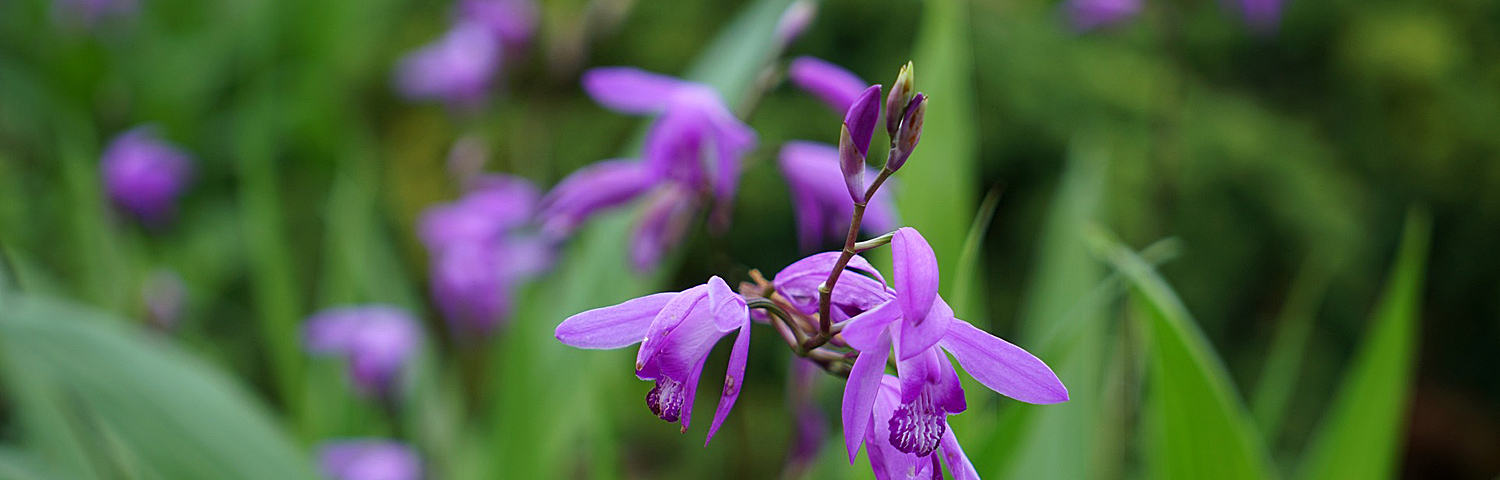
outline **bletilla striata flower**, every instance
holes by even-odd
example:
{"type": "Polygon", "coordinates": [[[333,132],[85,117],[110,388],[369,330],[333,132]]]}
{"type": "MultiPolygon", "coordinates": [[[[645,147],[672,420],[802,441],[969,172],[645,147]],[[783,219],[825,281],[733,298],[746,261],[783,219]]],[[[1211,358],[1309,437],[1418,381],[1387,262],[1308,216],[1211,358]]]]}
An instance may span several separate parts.
{"type": "Polygon", "coordinates": [[[177,200],[192,180],[193,168],[190,156],[176,147],[160,139],[152,127],[137,127],[118,136],[107,147],[101,157],[101,172],[106,193],[115,206],[136,218],[148,226],[162,226],[175,215],[177,200]]]}
{"type": "Polygon", "coordinates": [[[419,233],[431,256],[430,267],[432,293],[452,332],[460,338],[473,334],[488,334],[509,318],[515,293],[521,283],[546,271],[554,261],[555,249],[551,241],[532,231],[531,225],[539,195],[538,190],[526,180],[512,176],[493,174],[476,177],[471,183],[473,189],[458,201],[433,207],[424,212],[420,221],[419,233]]]}
{"type": "Polygon", "coordinates": [[[335,308],[322,311],[309,318],[303,326],[303,339],[305,347],[314,354],[341,356],[347,360],[350,380],[362,394],[389,398],[408,360],[415,352],[421,341],[421,330],[416,320],[406,311],[396,307],[381,305],[335,308]]]}
{"type": "Polygon", "coordinates": [[[623,113],[657,116],[646,137],[641,159],[609,159],[579,170],[562,181],[543,199],[541,215],[545,231],[555,236],[567,235],[594,213],[646,196],[652,198],[632,240],[632,257],[637,268],[646,270],[681,239],[686,224],[700,211],[704,197],[713,197],[712,225],[726,228],[740,178],[742,158],[757,144],[757,134],[735,116],[717,93],[708,86],[627,67],[608,67],[592,69],[583,76],[583,88],[600,104],[623,113]]]}
{"type": "Polygon", "coordinates": [[[476,104],[484,100],[500,67],[502,53],[501,44],[484,25],[474,22],[459,22],[441,38],[403,57],[397,68],[397,85],[399,92],[410,100],[421,101],[440,101],[456,106],[476,104]]]}
{"type": "Polygon", "coordinates": [[[1067,401],[1067,390],[1047,365],[1026,351],[954,317],[953,311],[937,294],[939,279],[935,254],[916,230],[902,227],[891,240],[896,297],[847,320],[840,336],[860,353],[847,381],[843,401],[844,436],[851,462],[867,438],[866,431],[876,408],[876,401],[889,356],[894,346],[900,383],[900,400],[890,418],[888,444],[902,452],[926,457],[938,447],[946,431],[946,416],[964,411],[963,394],[946,353],[954,356],[975,379],[990,389],[1023,402],[1045,404],[1067,401]]]}
{"type": "MultiPolygon", "coordinates": [[[[865,442],[869,447],[867,454],[876,478],[882,480],[943,478],[943,463],[948,466],[950,476],[955,480],[979,480],[978,473],[963,451],[951,429],[947,428],[946,419],[940,419],[941,423],[923,424],[922,428],[938,430],[939,439],[936,446],[927,455],[919,455],[903,449],[893,439],[900,439],[904,442],[932,433],[911,428],[909,410],[903,410],[902,381],[895,376],[883,375],[875,399],[875,407],[865,429],[865,442]],[[934,450],[939,455],[931,455],[934,450]]],[[[960,389],[956,402],[962,403],[962,393],[960,389]]],[[[957,382],[956,375],[950,381],[957,382]]]]}
{"type": "Polygon", "coordinates": [[[689,426],[695,397],[703,367],[711,350],[718,341],[733,332],[738,332],[730,356],[720,400],[705,443],[712,439],[736,401],[742,384],[748,356],[751,323],[745,300],[716,275],[706,283],[680,292],[659,293],[580,313],[565,320],[556,328],[555,337],[564,344],[584,349],[617,349],[640,343],[635,366],[637,378],[656,382],[646,397],[647,405],[655,415],[668,422],[680,422],[684,433],[689,426]]]}
{"type": "MultiPolygon", "coordinates": [[[[788,183],[796,217],[799,245],[805,251],[816,249],[820,243],[829,240],[842,241],[847,233],[854,208],[854,203],[847,192],[840,169],[838,148],[815,142],[793,141],[784,144],[780,153],[779,166],[788,183]]],[[[865,233],[882,233],[893,229],[899,224],[889,186],[881,190],[869,201],[860,228],[865,233]]],[[[864,167],[864,189],[873,181],[876,173],[874,168],[864,167]]]]}
{"type": "Polygon", "coordinates": [[[412,448],[398,441],[379,439],[352,439],[326,442],[318,448],[318,462],[321,473],[334,480],[421,480],[423,476],[422,462],[418,455],[412,448]]]}

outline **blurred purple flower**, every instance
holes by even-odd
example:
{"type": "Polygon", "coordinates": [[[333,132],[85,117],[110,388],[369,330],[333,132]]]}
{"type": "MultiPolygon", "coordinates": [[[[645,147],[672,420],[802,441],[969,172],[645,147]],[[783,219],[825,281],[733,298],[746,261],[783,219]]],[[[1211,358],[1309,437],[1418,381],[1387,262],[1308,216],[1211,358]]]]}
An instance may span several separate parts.
{"type": "Polygon", "coordinates": [[[1079,31],[1086,31],[1116,25],[1136,16],[1142,10],[1142,0],[1068,0],[1067,8],[1072,26],[1079,31]]]}
{"type": "Polygon", "coordinates": [[[191,181],[193,174],[193,167],[189,155],[159,138],[152,127],[137,127],[116,137],[103,152],[101,163],[103,182],[108,196],[116,206],[134,216],[148,226],[159,226],[172,219],[176,210],[176,201],[191,181]]]}
{"type": "Polygon", "coordinates": [[[347,359],[351,381],[361,393],[374,396],[389,397],[404,366],[421,342],[421,331],[417,322],[408,312],[396,307],[381,305],[329,308],[312,316],[303,324],[303,342],[310,353],[341,356],[347,359]]]}
{"type": "Polygon", "coordinates": [[[837,112],[844,113],[848,111],[855,101],[870,85],[851,72],[830,62],[810,56],[801,56],[791,62],[788,71],[789,78],[796,85],[821,100],[837,112]]]}
{"type": "MultiPolygon", "coordinates": [[[[947,416],[966,409],[961,387],[945,352],[955,357],[978,382],[999,393],[1027,403],[1047,404],[1067,401],[1067,390],[1047,365],[1026,351],[954,317],[952,310],[936,293],[939,279],[936,258],[929,244],[912,228],[901,228],[892,239],[894,281],[899,290],[894,299],[867,310],[845,322],[841,335],[847,343],[860,352],[846,383],[842,410],[845,439],[851,463],[862,443],[871,444],[872,458],[887,445],[867,437],[873,415],[882,414],[875,404],[891,350],[894,345],[900,381],[900,401],[889,420],[888,444],[903,453],[925,456],[933,452],[944,439],[947,416]]],[[[876,421],[877,426],[888,422],[876,421]]]]}
{"type": "Polygon", "coordinates": [[[1263,33],[1270,33],[1277,29],[1281,17],[1283,6],[1283,0],[1233,0],[1239,8],[1244,20],[1250,27],[1263,33]]]}
{"type": "Polygon", "coordinates": [[[54,0],[54,14],[71,22],[76,22],[86,27],[97,27],[107,19],[113,17],[129,17],[137,15],[139,11],[138,0],[54,0]]]}
{"type": "Polygon", "coordinates": [[[814,397],[816,382],[822,371],[818,365],[805,359],[793,358],[791,368],[791,375],[788,380],[788,399],[795,416],[794,423],[794,440],[788,453],[786,472],[782,478],[799,478],[816,458],[827,436],[826,417],[816,404],[814,397]]]}
{"type": "Polygon", "coordinates": [[[458,22],[473,22],[486,27],[497,40],[505,47],[512,50],[523,49],[530,41],[534,33],[538,19],[537,5],[532,0],[460,0],[457,6],[458,22]]]}
{"type": "Polygon", "coordinates": [[[442,38],[405,56],[398,64],[396,82],[400,93],[409,99],[420,101],[434,100],[446,102],[454,106],[472,105],[483,101],[500,67],[502,56],[501,44],[485,25],[471,21],[462,21],[453,26],[442,38]]]}
{"type": "Polygon", "coordinates": [[[804,33],[816,16],[818,6],[810,0],[797,0],[787,7],[778,20],[775,32],[775,38],[784,47],[794,41],[804,33]]]}
{"type": "Polygon", "coordinates": [[[168,269],[160,269],[153,272],[148,278],[142,290],[142,295],[148,316],[148,320],[151,325],[161,330],[173,330],[179,322],[186,299],[186,287],[180,276],[168,269]]]}
{"type": "Polygon", "coordinates": [[[318,458],[321,473],[334,480],[419,480],[423,478],[423,469],[421,460],[416,452],[408,446],[398,441],[379,439],[352,439],[326,442],[319,447],[318,458]]]}
{"type": "Polygon", "coordinates": [[[433,295],[452,332],[461,338],[470,334],[487,334],[509,318],[514,294],[520,283],[542,273],[550,267],[555,257],[553,242],[529,230],[540,194],[535,187],[523,179],[504,175],[483,175],[471,181],[473,190],[456,202],[429,208],[420,219],[419,233],[431,256],[430,266],[433,295]]]}
{"type": "MultiPolygon", "coordinates": [[[[779,166],[788,183],[796,217],[799,244],[803,251],[811,251],[827,240],[842,241],[846,235],[855,205],[847,193],[839,165],[839,151],[835,147],[813,142],[793,141],[785,143],[779,156],[779,166]]],[[[888,182],[868,203],[861,225],[861,231],[878,234],[893,230],[897,225],[891,186],[888,182]]],[[[864,176],[866,189],[876,176],[875,169],[864,167],[866,171],[864,176]]]]}
{"type": "Polygon", "coordinates": [[[563,180],[542,200],[541,216],[544,231],[555,237],[570,235],[583,221],[602,210],[623,204],[651,193],[651,201],[633,239],[632,256],[637,268],[646,269],[659,260],[661,252],[680,242],[687,221],[699,210],[703,195],[714,196],[713,226],[726,228],[740,176],[742,159],[757,143],[757,134],[733,115],[716,92],[708,86],[627,67],[594,68],[583,75],[583,88],[599,103],[618,112],[641,115],[658,115],[646,137],[642,160],[624,159],[607,160],[579,170],[563,180]]]}
{"type": "Polygon", "coordinates": [[[683,432],[689,427],[695,395],[704,364],[714,345],[731,332],[738,331],[730,356],[720,400],[705,443],[712,439],[736,401],[743,382],[748,353],[751,323],[745,300],[731,290],[721,278],[714,276],[707,283],[680,292],[659,293],[580,313],[565,320],[556,328],[555,337],[564,344],[584,349],[615,349],[641,343],[636,359],[636,373],[639,379],[655,381],[656,385],[645,398],[653,414],[669,422],[681,422],[683,432]]]}

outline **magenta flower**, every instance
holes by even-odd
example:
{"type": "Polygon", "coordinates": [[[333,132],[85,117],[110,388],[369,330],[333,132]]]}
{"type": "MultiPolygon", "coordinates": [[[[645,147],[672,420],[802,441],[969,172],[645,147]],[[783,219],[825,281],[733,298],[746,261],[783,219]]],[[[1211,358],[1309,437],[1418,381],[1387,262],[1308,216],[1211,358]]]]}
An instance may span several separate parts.
{"type": "Polygon", "coordinates": [[[458,22],[474,22],[487,28],[493,37],[499,41],[506,48],[513,51],[523,49],[530,41],[534,33],[538,19],[537,5],[532,0],[460,0],[456,8],[458,22]]]}
{"type": "Polygon", "coordinates": [[[815,57],[803,56],[795,59],[789,64],[788,77],[793,83],[821,100],[837,112],[847,112],[857,99],[871,84],[865,82],[856,75],[834,64],[815,57]]]}
{"type": "Polygon", "coordinates": [[[521,283],[546,271],[554,261],[554,242],[530,230],[539,195],[537,189],[524,179],[503,175],[484,175],[476,178],[473,183],[474,190],[458,201],[430,208],[422,216],[419,227],[420,235],[432,258],[430,263],[433,295],[451,330],[461,337],[470,334],[487,334],[509,318],[515,291],[521,283]]]}
{"type": "Polygon", "coordinates": [[[106,193],[115,206],[149,226],[155,227],[163,225],[175,215],[177,201],[193,178],[193,167],[190,156],[176,147],[158,138],[154,129],[148,126],[135,128],[116,137],[103,152],[101,160],[101,174],[106,193]]]}
{"type": "Polygon", "coordinates": [[[476,104],[484,100],[500,67],[502,58],[501,44],[486,26],[477,22],[464,21],[456,24],[441,38],[405,56],[398,65],[396,82],[399,92],[410,100],[421,101],[441,101],[456,106],[476,104]]]}
{"type": "Polygon", "coordinates": [[[1066,4],[1070,20],[1074,28],[1079,31],[1086,31],[1120,24],[1138,15],[1142,8],[1142,0],[1071,0],[1066,4]]]}
{"type": "Polygon", "coordinates": [[[326,442],[319,447],[318,460],[321,473],[334,480],[419,480],[423,478],[423,469],[421,460],[416,452],[406,445],[398,441],[378,439],[353,439],[326,442]]]}
{"type": "Polygon", "coordinates": [[[555,337],[565,344],[584,349],[616,349],[640,343],[635,366],[638,378],[655,381],[655,386],[646,397],[647,404],[653,413],[667,422],[680,422],[685,433],[690,423],[695,395],[704,364],[712,348],[718,341],[732,332],[739,331],[731,352],[720,401],[705,443],[713,437],[734,405],[742,384],[749,350],[750,320],[745,300],[731,290],[723,280],[715,275],[705,284],[674,293],[661,293],[635,299],[617,305],[590,310],[568,318],[556,328],[555,337]]]}
{"type": "Polygon", "coordinates": [[[342,356],[347,359],[351,381],[362,394],[374,396],[389,397],[406,363],[420,345],[421,331],[418,323],[410,314],[400,308],[380,305],[344,307],[325,310],[310,317],[303,326],[303,340],[305,346],[311,353],[342,356]]]}
{"type": "Polygon", "coordinates": [[[541,220],[548,235],[559,236],[570,234],[579,224],[596,213],[650,194],[652,202],[643,216],[632,241],[632,258],[637,268],[645,270],[660,259],[661,253],[680,242],[688,222],[701,208],[702,197],[711,195],[714,200],[713,223],[720,228],[726,227],[739,181],[742,159],[758,141],[754,131],[737,119],[714,90],[707,86],[624,66],[591,69],[582,80],[585,90],[603,106],[625,113],[658,116],[647,135],[642,160],[620,159],[606,161],[581,169],[559,183],[542,201],[541,220]]]}
{"type": "Polygon", "coordinates": [[[1066,388],[1044,363],[1026,351],[954,317],[951,308],[937,295],[938,273],[936,258],[927,242],[912,228],[901,228],[891,242],[897,293],[894,298],[847,320],[841,334],[845,341],[860,352],[847,382],[843,402],[846,447],[852,461],[865,437],[866,428],[890,351],[894,345],[901,381],[901,405],[894,417],[903,422],[899,427],[893,422],[890,443],[905,453],[931,454],[942,437],[946,415],[963,411],[962,394],[947,358],[939,350],[952,354],[976,380],[990,389],[1020,401],[1041,404],[1058,403],[1068,400],[1066,388]]]}
{"type": "MultiPolygon", "coordinates": [[[[784,144],[779,157],[779,166],[786,179],[792,197],[800,247],[805,251],[816,249],[820,243],[829,240],[842,241],[847,233],[855,204],[847,193],[840,170],[838,148],[814,142],[794,141],[784,144]]],[[[868,202],[860,229],[867,233],[879,234],[896,228],[898,221],[891,192],[891,181],[868,202]]],[[[876,170],[865,166],[865,188],[874,181],[876,170]]]]}

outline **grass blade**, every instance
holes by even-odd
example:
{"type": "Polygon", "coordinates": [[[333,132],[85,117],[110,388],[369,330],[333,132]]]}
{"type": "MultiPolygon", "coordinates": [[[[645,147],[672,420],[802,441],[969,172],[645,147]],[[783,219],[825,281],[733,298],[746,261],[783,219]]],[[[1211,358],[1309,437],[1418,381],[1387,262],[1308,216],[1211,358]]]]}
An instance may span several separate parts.
{"type": "Polygon", "coordinates": [[[1333,404],[1312,441],[1298,473],[1299,478],[1391,478],[1395,475],[1410,386],[1413,380],[1420,307],[1431,228],[1431,219],[1424,211],[1413,209],[1408,213],[1399,251],[1380,302],[1373,313],[1368,335],[1358,352],[1333,404]]]}

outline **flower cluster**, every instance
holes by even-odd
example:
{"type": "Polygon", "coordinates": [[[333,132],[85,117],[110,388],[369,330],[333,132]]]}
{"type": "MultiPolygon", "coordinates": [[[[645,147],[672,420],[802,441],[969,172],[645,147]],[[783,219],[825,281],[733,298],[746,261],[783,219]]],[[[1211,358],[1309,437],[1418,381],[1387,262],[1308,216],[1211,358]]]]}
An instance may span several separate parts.
{"type": "MultiPolygon", "coordinates": [[[[986,388],[1021,401],[1042,404],[1067,401],[1067,390],[1047,365],[1031,354],[958,318],[938,293],[939,274],[935,253],[917,230],[905,228],[862,242],[855,241],[862,222],[881,185],[910,157],[920,137],[927,98],[913,89],[914,77],[908,63],[883,103],[891,148],[884,166],[872,175],[865,163],[869,146],[882,111],[880,85],[865,87],[849,101],[839,148],[832,152],[845,185],[851,207],[838,212],[850,216],[844,249],[811,255],[784,268],[769,282],[755,272],[735,293],[721,277],[682,291],[655,294],[576,314],[559,324],[554,336],[566,345],[589,349],[614,349],[639,344],[635,367],[636,376],[655,383],[645,399],[651,412],[687,430],[703,366],[715,343],[736,332],[718,408],[707,435],[710,440],[733,406],[743,381],[752,323],[769,322],[793,353],[837,376],[846,377],[841,412],[843,434],[851,464],[863,446],[878,478],[940,477],[945,464],[955,478],[978,478],[948,425],[947,418],[968,408],[953,362],[954,358],[986,388]],[[888,245],[893,255],[892,281],[857,252],[888,245]],[[895,364],[895,375],[887,373],[889,364],[895,364]]],[[[814,89],[833,102],[849,98],[834,89],[814,89]]],[[[813,232],[821,235],[830,219],[822,212],[813,232]]],[[[816,437],[818,429],[799,424],[804,437],[816,437]]],[[[812,145],[794,144],[788,149],[813,149],[812,145]]],[[[832,178],[832,167],[816,172],[832,178]]],[[[798,411],[798,417],[817,417],[798,411]]]]}
{"type": "Polygon", "coordinates": [[[397,68],[396,83],[399,92],[411,100],[441,100],[453,106],[473,105],[484,101],[502,67],[505,57],[520,53],[529,43],[537,22],[537,7],[529,0],[461,0],[456,7],[454,23],[442,37],[404,57],[397,68]]]}
{"type": "Polygon", "coordinates": [[[579,170],[560,182],[542,201],[543,230],[558,238],[572,233],[580,224],[598,212],[641,198],[648,199],[630,246],[631,258],[636,268],[644,270],[656,264],[664,253],[681,241],[691,221],[702,211],[705,200],[712,199],[712,224],[721,230],[727,226],[741,173],[741,159],[757,145],[757,134],[735,116],[716,91],[709,86],[631,68],[609,67],[587,71],[582,80],[585,91],[599,103],[621,113],[656,116],[647,136],[640,159],[605,160],[579,170]]]}

